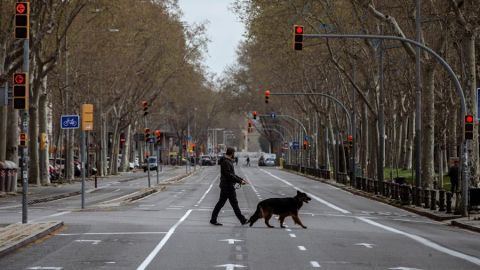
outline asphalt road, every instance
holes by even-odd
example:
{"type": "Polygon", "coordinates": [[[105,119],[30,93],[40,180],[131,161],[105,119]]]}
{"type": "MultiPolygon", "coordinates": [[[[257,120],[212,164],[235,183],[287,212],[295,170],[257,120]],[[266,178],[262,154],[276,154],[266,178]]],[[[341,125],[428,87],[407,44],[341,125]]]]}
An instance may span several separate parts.
{"type": "MultiPolygon", "coordinates": [[[[45,209],[37,209],[39,218],[44,213],[43,220],[64,220],[66,227],[54,235],[0,259],[0,269],[236,269],[370,269],[480,269],[480,238],[478,234],[445,225],[381,203],[356,196],[331,186],[273,168],[236,167],[237,173],[249,180],[251,184],[236,191],[242,212],[249,217],[260,200],[273,197],[295,196],[296,189],[307,192],[313,199],[300,210],[300,218],[309,229],[303,229],[293,223],[291,218],[286,219],[287,229],[279,228],[278,220],[270,220],[275,227],[269,230],[261,219],[253,227],[241,226],[227,202],[218,220],[225,226],[213,226],[208,223],[212,209],[219,196],[218,180],[219,166],[205,167],[193,175],[175,184],[168,185],[164,191],[151,195],[133,203],[104,208],[93,205],[85,211],[65,211],[64,207],[74,198],[45,203],[45,209]],[[59,216],[53,216],[52,211],[58,213],[67,212],[59,216]]],[[[1,218],[10,218],[14,213],[1,212],[1,218]]]]}

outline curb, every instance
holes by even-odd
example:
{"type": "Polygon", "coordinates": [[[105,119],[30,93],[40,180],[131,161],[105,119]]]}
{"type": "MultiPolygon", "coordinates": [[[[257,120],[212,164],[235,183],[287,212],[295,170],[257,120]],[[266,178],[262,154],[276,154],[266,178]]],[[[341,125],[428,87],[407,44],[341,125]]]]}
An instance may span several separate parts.
{"type": "Polygon", "coordinates": [[[451,220],[451,225],[454,226],[455,226],[472,231],[480,233],[480,228],[463,223],[453,220],[452,222],[451,220]]]}
{"type": "MultiPolygon", "coordinates": [[[[4,248],[0,249],[0,257],[5,256],[5,255],[14,251],[39,239],[44,237],[52,232],[57,230],[63,226],[64,225],[63,221],[59,221],[54,223],[43,230],[37,233],[29,235],[28,236],[13,243],[4,248]]],[[[16,225],[17,224],[13,224],[9,226],[16,225]]],[[[36,224],[31,224],[34,225],[36,224]]]]}

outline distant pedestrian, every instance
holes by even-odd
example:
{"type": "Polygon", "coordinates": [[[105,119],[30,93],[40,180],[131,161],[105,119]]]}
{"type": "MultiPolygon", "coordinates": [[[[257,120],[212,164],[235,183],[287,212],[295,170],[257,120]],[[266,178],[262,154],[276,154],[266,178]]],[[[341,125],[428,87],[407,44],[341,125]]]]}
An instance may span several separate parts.
{"type": "Polygon", "coordinates": [[[242,225],[246,223],[247,219],[242,215],[240,208],[239,208],[235,190],[235,184],[239,184],[242,185],[247,183],[245,180],[235,174],[233,165],[234,155],[235,150],[232,148],[227,148],[226,154],[221,158],[219,162],[221,166],[220,189],[220,198],[215,206],[211,216],[210,223],[213,225],[221,226],[222,224],[217,222],[218,215],[221,209],[225,204],[228,199],[233,209],[236,216],[239,220],[242,225]]]}
{"type": "Polygon", "coordinates": [[[451,190],[452,194],[455,194],[457,190],[458,186],[459,174],[459,166],[458,168],[459,163],[458,160],[456,160],[452,163],[454,164],[449,168],[448,175],[450,179],[451,185],[451,190]]]}
{"type": "Polygon", "coordinates": [[[249,156],[247,156],[246,161],[246,166],[250,166],[250,160],[249,156]]]}

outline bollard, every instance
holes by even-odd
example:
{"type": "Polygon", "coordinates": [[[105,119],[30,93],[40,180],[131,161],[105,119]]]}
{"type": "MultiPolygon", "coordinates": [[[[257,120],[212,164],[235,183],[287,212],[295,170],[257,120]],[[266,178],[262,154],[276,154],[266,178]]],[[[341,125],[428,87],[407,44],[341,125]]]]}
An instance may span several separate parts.
{"type": "Polygon", "coordinates": [[[437,194],[436,190],[431,190],[430,193],[430,210],[436,210],[436,194],[437,194]]]}
{"type": "Polygon", "coordinates": [[[430,208],[429,204],[430,202],[430,198],[429,198],[430,193],[428,189],[424,189],[424,208],[426,209],[430,208]]]}
{"type": "Polygon", "coordinates": [[[417,187],[417,193],[416,198],[417,196],[416,206],[421,207],[423,202],[423,190],[420,186],[418,189],[417,187]]]}
{"type": "Polygon", "coordinates": [[[441,189],[440,191],[439,189],[439,211],[445,211],[445,190],[441,189]]]}
{"type": "Polygon", "coordinates": [[[446,195],[446,213],[452,213],[452,194],[451,192],[447,192],[446,195]]]}
{"type": "Polygon", "coordinates": [[[417,195],[417,187],[415,186],[413,187],[412,188],[412,204],[415,205],[416,205],[417,195]]]}
{"type": "Polygon", "coordinates": [[[97,175],[95,175],[94,178],[94,185],[96,189],[97,187],[97,175]]]}
{"type": "Polygon", "coordinates": [[[373,188],[374,189],[373,192],[374,194],[378,194],[379,192],[379,185],[378,180],[374,180],[373,185],[374,185],[373,188]]]}

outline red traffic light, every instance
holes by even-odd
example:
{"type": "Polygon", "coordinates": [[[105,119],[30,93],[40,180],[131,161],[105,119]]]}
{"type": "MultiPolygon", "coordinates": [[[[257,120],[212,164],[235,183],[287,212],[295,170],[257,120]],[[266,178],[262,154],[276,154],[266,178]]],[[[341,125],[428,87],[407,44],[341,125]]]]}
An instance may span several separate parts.
{"type": "Polygon", "coordinates": [[[353,136],[352,135],[348,135],[347,137],[347,141],[350,142],[354,141],[353,140],[353,136]]]}
{"type": "Polygon", "coordinates": [[[159,137],[161,134],[160,130],[155,130],[155,136],[159,137]]]}
{"type": "Polygon", "coordinates": [[[474,118],[472,115],[466,115],[465,118],[465,123],[473,124],[474,118]]]}
{"type": "Polygon", "coordinates": [[[26,77],[25,73],[16,73],[18,74],[14,74],[14,83],[17,84],[25,84],[26,82],[26,77]]]}
{"type": "Polygon", "coordinates": [[[296,26],[295,28],[295,32],[298,34],[303,34],[303,27],[301,26],[296,26]]]}
{"type": "Polygon", "coordinates": [[[16,3],[16,7],[15,8],[16,14],[26,14],[27,12],[27,3],[19,2],[21,3],[16,3]]]}
{"type": "Polygon", "coordinates": [[[268,90],[265,91],[265,96],[268,97],[270,96],[270,91],[268,90]]]}

